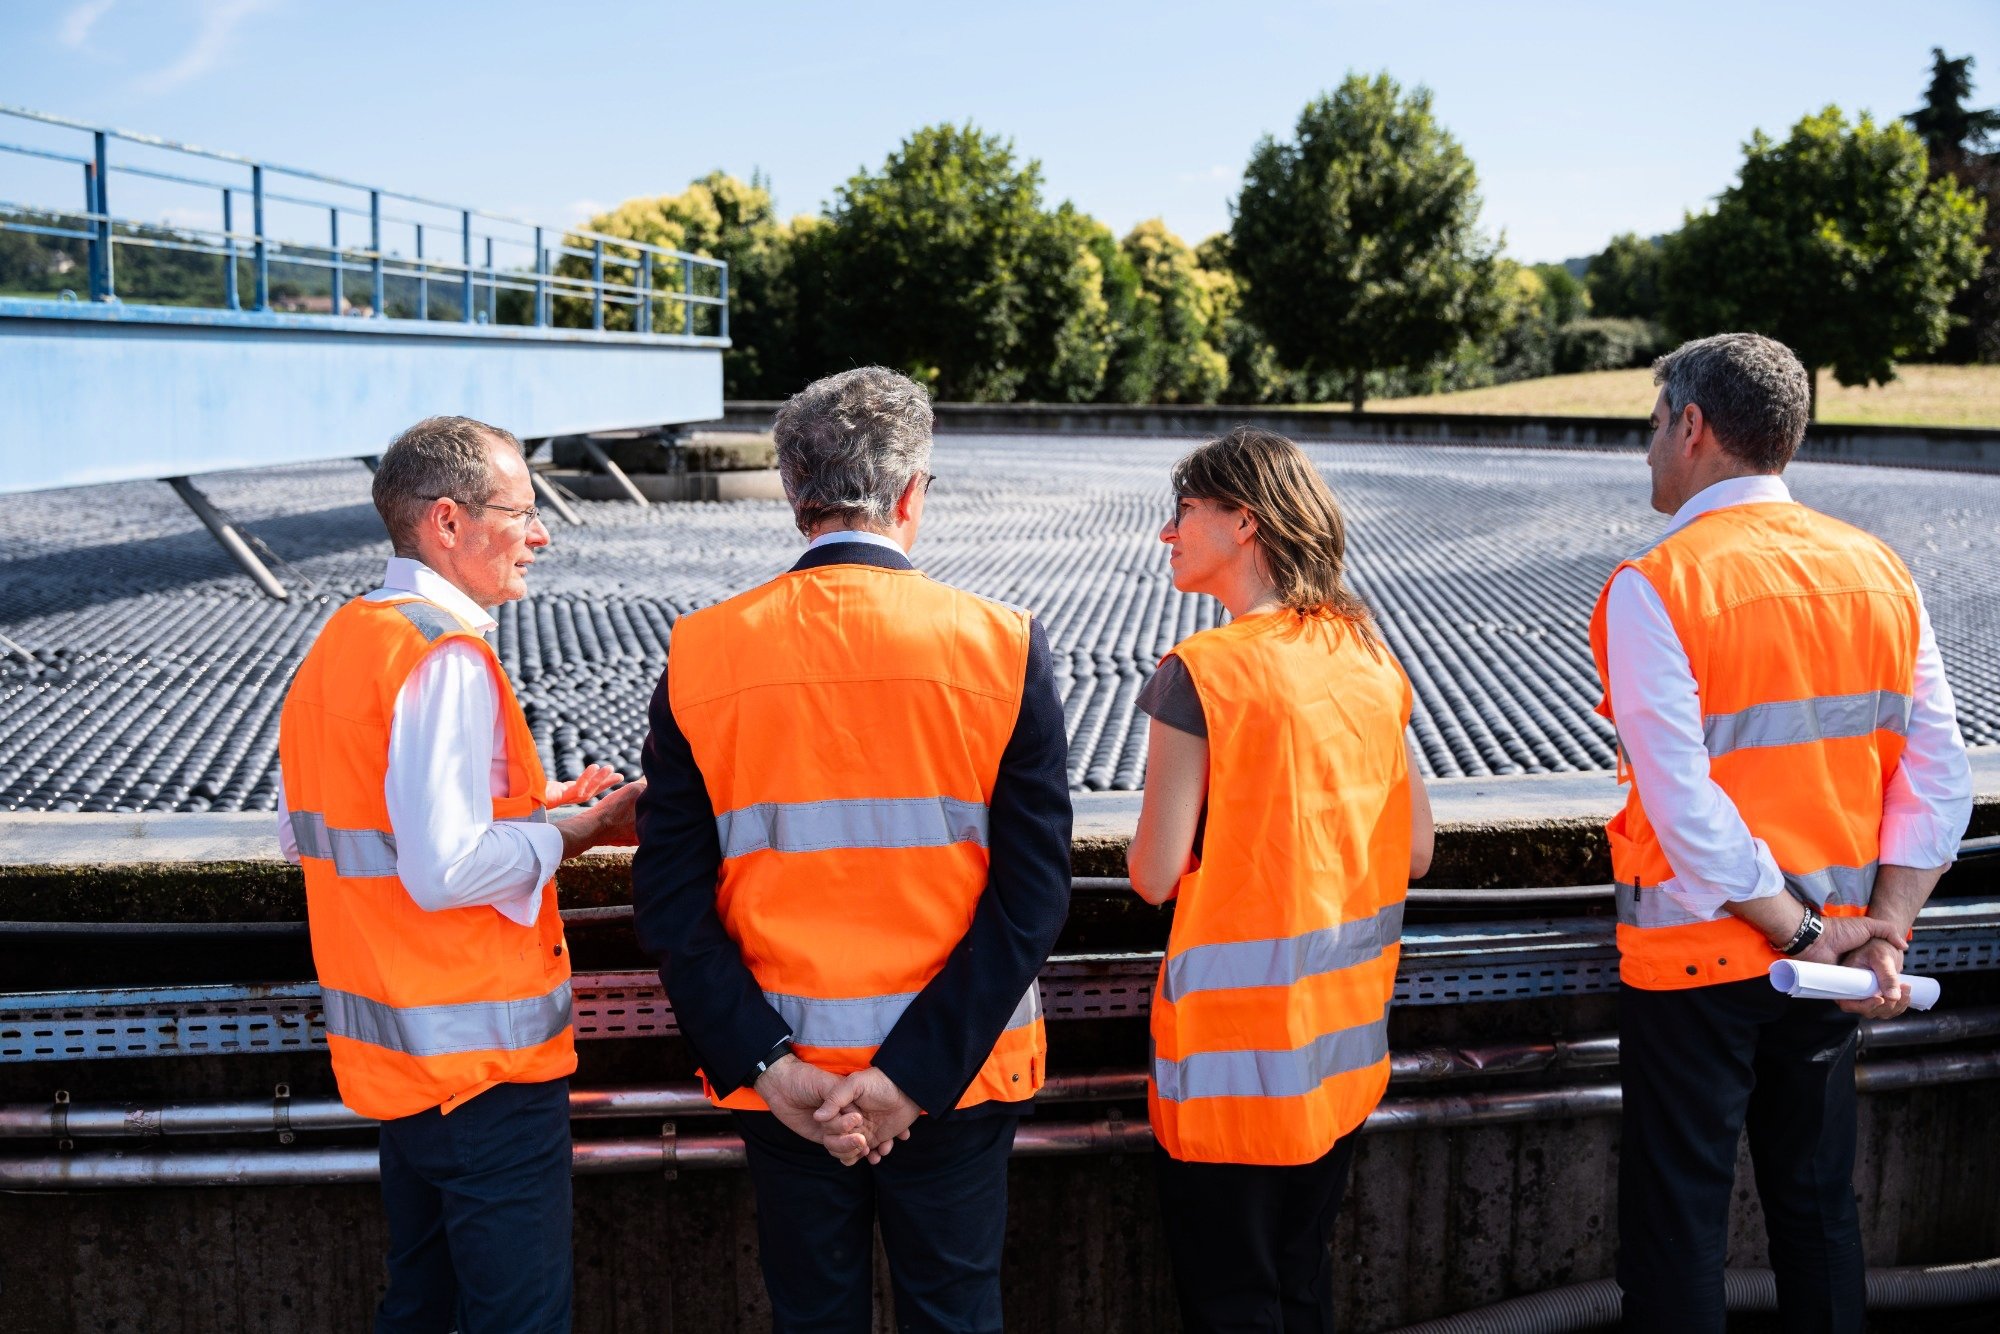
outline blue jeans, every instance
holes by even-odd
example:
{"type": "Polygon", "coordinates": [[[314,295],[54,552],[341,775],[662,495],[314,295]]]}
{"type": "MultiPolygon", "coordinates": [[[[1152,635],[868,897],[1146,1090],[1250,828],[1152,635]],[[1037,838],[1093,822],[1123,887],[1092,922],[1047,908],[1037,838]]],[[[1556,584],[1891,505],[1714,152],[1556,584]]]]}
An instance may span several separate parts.
{"type": "Polygon", "coordinates": [[[446,1117],[435,1109],[382,1123],[380,1139],[381,1187],[389,1228],[388,1287],[376,1314],[375,1334],[562,1334],[570,1329],[572,1286],[571,1143],[567,1078],[535,1084],[500,1084],[477,1095],[446,1117]]]}

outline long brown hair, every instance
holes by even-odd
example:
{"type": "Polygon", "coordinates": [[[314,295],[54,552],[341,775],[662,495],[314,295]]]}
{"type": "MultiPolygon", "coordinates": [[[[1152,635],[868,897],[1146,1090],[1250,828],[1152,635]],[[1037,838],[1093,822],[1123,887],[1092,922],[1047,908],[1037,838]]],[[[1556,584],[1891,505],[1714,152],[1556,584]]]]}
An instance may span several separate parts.
{"type": "Polygon", "coordinates": [[[1344,517],[1336,498],[1301,449],[1285,436],[1241,425],[1189,453],[1174,466],[1171,479],[1177,497],[1204,499],[1250,513],[1257,521],[1256,542],[1282,605],[1303,618],[1345,620],[1370,648],[1381,642],[1370,609],[1345,583],[1347,537],[1344,517]]]}

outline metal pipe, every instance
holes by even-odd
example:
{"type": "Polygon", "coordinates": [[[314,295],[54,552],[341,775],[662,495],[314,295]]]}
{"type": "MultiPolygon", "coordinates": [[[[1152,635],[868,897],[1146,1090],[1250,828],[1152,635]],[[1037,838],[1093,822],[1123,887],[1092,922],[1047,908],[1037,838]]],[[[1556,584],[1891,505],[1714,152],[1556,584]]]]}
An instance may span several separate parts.
{"type": "Polygon", "coordinates": [[[603,266],[604,243],[601,238],[594,242],[592,256],[593,312],[593,329],[600,330],[604,329],[604,289],[603,266]]]}
{"type": "Polygon", "coordinates": [[[108,202],[108,148],[106,131],[97,131],[94,136],[94,158],[93,163],[95,194],[92,210],[95,215],[94,228],[98,239],[92,251],[96,266],[93,274],[92,297],[94,301],[115,301],[115,261],[112,230],[108,202]]]}
{"type": "Polygon", "coordinates": [[[651,502],[623,470],[596,441],[586,436],[581,441],[584,450],[598,468],[610,476],[629,498],[642,507],[649,506],[651,502]]]}
{"type": "Polygon", "coordinates": [[[225,187],[222,192],[222,219],[225,236],[225,299],[227,308],[233,311],[240,310],[240,301],[237,244],[234,236],[233,215],[233,191],[225,187]]]}
{"type": "MultiPolygon", "coordinates": [[[[51,1154],[0,1158],[0,1189],[112,1188],[157,1185],[275,1185],[373,1181],[378,1173],[374,1147],[312,1147],[304,1148],[51,1154]]],[[[1617,1085],[1602,1084],[1523,1092],[1386,1100],[1364,1122],[1361,1133],[1513,1123],[1614,1114],[1621,1108],[1617,1085]]],[[[733,1167],[744,1162],[741,1139],[724,1131],[683,1134],[669,1121],[658,1137],[577,1141],[572,1168],[579,1175],[733,1167]]],[[[1015,1153],[1023,1158],[1141,1150],[1152,1136],[1146,1121],[1114,1114],[1088,1122],[1029,1121],[1018,1128],[1015,1153]]],[[[1884,1063],[1878,1087],[1899,1088],[2000,1077],[2000,1051],[1949,1064],[1925,1060],[1884,1063]]]]}
{"type": "MultiPolygon", "coordinates": [[[[196,515],[225,550],[265,593],[279,601],[288,601],[288,592],[251,549],[234,526],[185,475],[164,479],[196,515]]],[[[260,309],[265,304],[260,264],[260,309]]]]}
{"type": "Polygon", "coordinates": [[[381,232],[382,219],[380,194],[379,190],[370,190],[370,246],[372,254],[371,267],[371,299],[374,319],[384,318],[385,296],[384,292],[385,280],[381,232]]]}
{"type": "MultiPolygon", "coordinates": [[[[576,526],[584,526],[584,520],[574,509],[553,482],[538,471],[530,469],[531,482],[540,498],[567,523],[576,526]]],[[[632,913],[628,904],[619,916],[629,918],[632,913]]],[[[572,920],[566,916],[564,920],[572,920]]]]}
{"type": "Polygon", "coordinates": [[[544,245],[543,228],[535,227],[534,232],[535,267],[536,279],[534,286],[535,315],[534,322],[537,327],[545,327],[549,322],[548,297],[546,278],[548,271],[548,256],[544,245]]]}
{"type": "Polygon", "coordinates": [[[335,207],[329,210],[329,217],[331,316],[337,317],[341,316],[344,294],[344,272],[339,233],[339,208],[335,207]]]}
{"type": "Polygon", "coordinates": [[[270,307],[268,247],[265,231],[265,201],[264,168],[260,165],[252,167],[255,300],[255,310],[268,311],[270,307]]]}
{"type": "MultiPolygon", "coordinates": [[[[291,1098],[162,1105],[68,1103],[0,1105],[0,1138],[92,1138],[264,1132],[285,1129],[363,1129],[375,1123],[346,1110],[335,1098],[291,1098]]],[[[1388,1101],[1370,1119],[1374,1130],[1519,1119],[1520,1108],[1565,1108],[1562,1115],[1588,1115],[1617,1110],[1617,1086],[1605,1084],[1388,1101]]],[[[1426,1083],[1478,1075],[1519,1075],[1562,1066],[1615,1063],[1616,1038],[1604,1037],[1569,1043],[1506,1045],[1458,1050],[1434,1049],[1392,1054],[1391,1083],[1426,1083]],[[1613,1059],[1579,1059],[1572,1053],[1608,1049],[1613,1059]]],[[[571,1119],[674,1118],[716,1114],[696,1082],[658,1086],[571,1090],[571,1119]]],[[[1944,1053],[1859,1065],[1856,1086],[1863,1091],[1883,1091],[2000,1077],[2000,1051],[1944,1053]]],[[[1044,1103],[1133,1101],[1145,1097],[1146,1077],[1142,1070],[1050,1077],[1037,1099],[1044,1103]]],[[[1984,1031],[1993,1032],[2000,1006],[1980,1013],[1984,1031]]],[[[1955,1040],[1963,1033],[1942,1030],[1938,1040],[1955,1040]]]]}
{"type": "MultiPolygon", "coordinates": [[[[1614,1327],[1621,1320],[1623,1292],[1615,1279],[1599,1279],[1513,1298],[1464,1312],[1403,1327],[1392,1334],[1557,1334],[1614,1327]]],[[[1915,1309],[1964,1306],[2000,1299],[2000,1258],[1958,1264],[1872,1268],[1865,1271],[1866,1305],[1871,1310],[1915,1309]]],[[[1724,1272],[1725,1307],[1731,1312],[1766,1312],[1778,1310],[1774,1271],[1766,1269],[1731,1269],[1724,1272]]]]}
{"type": "Polygon", "coordinates": [[[472,221],[470,211],[461,211],[462,263],[462,321],[468,324],[475,323],[474,305],[475,301],[474,260],[472,237],[472,221]]]}

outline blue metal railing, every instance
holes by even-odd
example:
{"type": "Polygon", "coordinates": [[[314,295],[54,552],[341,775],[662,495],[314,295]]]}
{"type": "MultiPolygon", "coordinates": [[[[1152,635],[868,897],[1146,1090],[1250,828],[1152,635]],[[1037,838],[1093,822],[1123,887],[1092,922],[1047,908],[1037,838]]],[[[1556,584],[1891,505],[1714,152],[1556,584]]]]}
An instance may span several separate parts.
{"type": "Polygon", "coordinates": [[[142,249],[215,257],[221,269],[212,300],[191,303],[235,312],[311,308],[324,298],[328,315],[375,321],[453,319],[469,324],[622,330],[644,336],[719,342],[728,338],[728,271],[723,261],[580,228],[548,228],[497,213],[0,104],[0,126],[29,121],[55,144],[0,141],[0,162],[37,159],[82,169],[84,208],[14,199],[7,173],[0,173],[0,230],[80,242],[86,251],[87,294],[92,302],[119,302],[119,252],[142,249]],[[219,203],[220,228],[147,220],[113,211],[113,175],[193,191],[219,203]],[[274,205],[324,217],[324,238],[277,233],[269,224],[274,205]],[[207,175],[112,158],[120,144],[128,158],[160,153],[176,166],[191,158],[223,166],[207,175]],[[317,274],[311,294],[274,295],[273,269],[317,274]],[[366,245],[342,241],[343,216],[365,227],[366,245]],[[426,237],[455,240],[457,255],[426,254],[426,237]],[[392,249],[384,237],[407,227],[411,253],[392,249]],[[236,229],[243,197],[250,203],[250,230],[236,229]],[[366,304],[350,295],[366,274],[366,304]],[[246,268],[252,292],[246,308],[241,289],[246,268]]]}

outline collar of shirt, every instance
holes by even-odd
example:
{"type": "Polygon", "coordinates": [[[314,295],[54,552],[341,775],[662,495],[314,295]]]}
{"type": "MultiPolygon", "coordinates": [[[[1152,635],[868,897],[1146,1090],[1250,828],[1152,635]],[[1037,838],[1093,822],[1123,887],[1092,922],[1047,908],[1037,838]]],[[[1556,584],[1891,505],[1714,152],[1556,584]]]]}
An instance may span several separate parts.
{"type": "Polygon", "coordinates": [[[885,535],[858,529],[828,531],[811,540],[807,549],[811,550],[838,542],[862,542],[887,548],[901,554],[906,554],[898,543],[885,535]]]}
{"type": "Polygon", "coordinates": [[[392,556],[387,563],[381,588],[369,595],[370,600],[381,601],[390,596],[414,594],[445,609],[472,630],[483,635],[497,627],[496,620],[454,585],[418,560],[392,556]]]}
{"type": "Polygon", "coordinates": [[[1691,498],[1674,514],[1667,531],[1676,531],[1703,514],[1716,510],[1748,504],[1789,502],[1793,499],[1783,478],[1773,473],[1728,478],[1710,485],[1691,498]]]}

